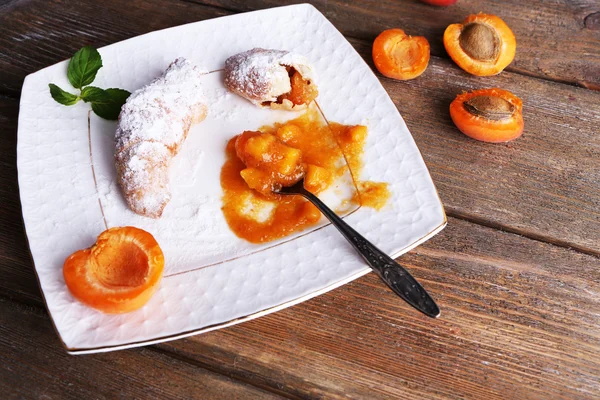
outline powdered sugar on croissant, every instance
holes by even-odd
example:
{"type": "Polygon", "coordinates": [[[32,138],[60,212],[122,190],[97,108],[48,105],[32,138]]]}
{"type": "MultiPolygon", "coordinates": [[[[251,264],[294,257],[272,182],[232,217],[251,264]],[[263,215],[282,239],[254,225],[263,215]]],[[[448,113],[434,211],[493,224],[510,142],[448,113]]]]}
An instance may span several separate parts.
{"type": "Polygon", "coordinates": [[[247,99],[258,106],[268,106],[273,108],[296,109],[304,108],[317,94],[315,81],[316,77],[312,67],[304,56],[286,51],[255,48],[229,57],[225,62],[225,74],[224,83],[229,90],[247,99]],[[285,96],[292,92],[293,74],[297,72],[301,76],[301,82],[315,95],[307,99],[306,103],[298,104],[291,101],[285,96]]]}
{"type": "Polygon", "coordinates": [[[160,217],[171,197],[168,170],[170,162],[176,155],[185,139],[191,125],[204,119],[207,110],[200,80],[201,76],[206,73],[184,58],[177,58],[167,69],[163,75],[144,87],[134,92],[128,99],[122,108],[115,136],[115,163],[118,181],[128,205],[133,211],[141,215],[156,218],[160,217]]]}

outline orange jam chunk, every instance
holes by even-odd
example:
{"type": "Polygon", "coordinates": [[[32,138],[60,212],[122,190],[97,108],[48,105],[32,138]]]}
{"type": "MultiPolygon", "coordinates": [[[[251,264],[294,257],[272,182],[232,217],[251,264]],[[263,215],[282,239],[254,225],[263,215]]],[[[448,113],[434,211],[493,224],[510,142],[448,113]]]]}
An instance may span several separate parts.
{"type": "Polygon", "coordinates": [[[303,178],[306,169],[302,161],[302,151],[288,146],[272,134],[253,131],[246,131],[237,138],[235,145],[237,156],[243,161],[247,168],[240,172],[241,176],[245,180],[249,187],[267,195],[272,192],[280,190],[282,186],[291,186],[303,178]]]}
{"type": "Polygon", "coordinates": [[[318,193],[324,190],[332,184],[334,177],[330,171],[326,169],[312,164],[308,164],[306,170],[304,182],[305,189],[313,193],[318,193]]]}
{"type": "Polygon", "coordinates": [[[282,103],[286,99],[297,105],[308,104],[318,96],[318,91],[315,85],[304,79],[299,72],[295,71],[292,67],[290,71],[291,75],[290,81],[291,87],[291,91],[281,96],[277,99],[277,103],[282,103]]]}
{"type": "Polygon", "coordinates": [[[360,181],[358,184],[358,191],[359,201],[361,205],[373,208],[377,210],[381,210],[385,206],[391,195],[387,183],[382,182],[364,181],[360,181]]]}
{"type": "Polygon", "coordinates": [[[149,300],[156,290],[163,273],[164,263],[163,252],[152,235],[146,231],[133,227],[120,227],[107,230],[100,234],[96,242],[92,247],[77,251],[67,258],[64,264],[63,273],[66,285],[75,298],[92,307],[107,313],[122,313],[135,310],[143,306],[149,300]]]}
{"type": "Polygon", "coordinates": [[[221,186],[223,190],[223,213],[229,226],[236,235],[253,243],[263,243],[281,238],[315,224],[321,219],[321,213],[315,207],[300,196],[283,196],[272,194],[271,190],[274,185],[294,184],[297,180],[293,173],[302,171],[305,176],[305,185],[308,190],[316,192],[323,190],[345,171],[342,152],[330,128],[316,109],[312,108],[298,118],[282,123],[261,127],[259,132],[245,132],[230,140],[226,150],[227,159],[221,171],[221,186]],[[293,179],[284,178],[290,171],[293,179]]]}

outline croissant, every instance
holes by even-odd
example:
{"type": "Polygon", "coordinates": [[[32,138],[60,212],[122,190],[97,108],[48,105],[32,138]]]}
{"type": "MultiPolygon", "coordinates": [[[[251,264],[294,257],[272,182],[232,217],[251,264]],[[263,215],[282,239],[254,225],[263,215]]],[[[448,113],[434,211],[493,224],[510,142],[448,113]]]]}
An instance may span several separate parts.
{"type": "Polygon", "coordinates": [[[177,58],[167,69],[164,74],[146,86],[132,93],[123,106],[119,116],[115,139],[115,163],[117,174],[117,179],[129,208],[136,213],[148,217],[159,218],[171,197],[168,169],[171,161],[177,154],[192,124],[202,121],[206,116],[207,109],[201,88],[200,77],[204,72],[184,58],[177,58]]]}
{"type": "Polygon", "coordinates": [[[256,48],[231,56],[225,62],[225,71],[224,84],[231,91],[245,98],[260,107],[269,107],[277,109],[296,110],[305,108],[318,95],[313,68],[303,56],[286,51],[256,48]]]}

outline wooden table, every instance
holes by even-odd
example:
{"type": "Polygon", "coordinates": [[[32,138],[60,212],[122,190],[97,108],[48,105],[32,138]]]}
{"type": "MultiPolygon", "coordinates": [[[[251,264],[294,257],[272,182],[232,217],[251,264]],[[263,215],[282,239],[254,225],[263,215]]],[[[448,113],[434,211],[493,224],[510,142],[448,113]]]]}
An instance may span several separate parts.
{"type": "Polygon", "coordinates": [[[378,75],[409,126],[431,172],[449,216],[449,226],[435,238],[402,257],[402,261],[437,299],[444,313],[437,321],[420,315],[385,288],[373,273],[334,291],[275,314],[223,330],[163,344],[103,354],[74,357],[65,354],[52,327],[36,281],[23,228],[17,183],[16,154],[18,103],[24,76],[68,57],[84,45],[102,46],[157,29],[282,4],[271,0],[128,0],[81,1],[1,0],[0,7],[0,266],[0,396],[4,398],[77,399],[108,398],[357,398],[592,399],[600,396],[600,93],[600,4],[597,0],[461,0],[450,8],[436,8],[413,0],[367,1],[317,0],[313,2],[351,42],[371,66],[371,42],[381,30],[397,27],[430,40],[432,56],[428,69],[420,78],[402,83],[378,75]],[[480,10],[501,16],[515,32],[518,42],[516,59],[501,75],[481,79],[464,73],[448,57],[440,40],[446,26],[480,10]],[[473,141],[459,133],[448,116],[448,103],[463,90],[501,86],[524,99],[525,135],[509,144],[493,145],[473,141]]]}

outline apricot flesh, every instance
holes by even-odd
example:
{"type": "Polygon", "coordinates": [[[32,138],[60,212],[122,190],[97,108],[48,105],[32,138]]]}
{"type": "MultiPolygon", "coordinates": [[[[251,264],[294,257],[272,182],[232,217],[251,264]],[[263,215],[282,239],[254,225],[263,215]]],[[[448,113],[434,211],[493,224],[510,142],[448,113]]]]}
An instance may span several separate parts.
{"type": "Polygon", "coordinates": [[[421,53],[420,48],[416,42],[407,40],[398,40],[392,44],[390,50],[390,54],[398,68],[402,70],[412,67],[421,57],[421,53]]]}
{"type": "Polygon", "coordinates": [[[258,131],[246,131],[236,138],[235,145],[236,153],[240,160],[248,167],[240,172],[241,176],[245,180],[249,187],[265,195],[269,195],[273,192],[279,191],[282,187],[291,186],[303,178],[305,171],[305,165],[302,161],[302,152],[298,149],[288,146],[275,135],[258,131]]]}
{"type": "Polygon", "coordinates": [[[408,80],[413,79],[421,75],[427,67],[430,57],[430,47],[428,42],[424,37],[407,35],[402,29],[389,29],[380,33],[375,40],[373,44],[372,53],[373,61],[378,71],[387,77],[399,80],[408,80]]]}
{"type": "Polygon", "coordinates": [[[95,244],[89,248],[77,251],[67,258],[64,264],[63,273],[66,285],[75,298],[92,307],[107,313],[120,313],[132,311],[141,307],[149,300],[156,290],[164,269],[164,255],[157,242],[150,233],[135,227],[120,227],[109,229],[100,234],[95,244]]]}
{"type": "Polygon", "coordinates": [[[318,193],[330,186],[333,180],[334,176],[328,169],[317,166],[316,165],[308,164],[306,170],[306,174],[304,180],[304,188],[309,191],[313,193],[318,193]]]}

